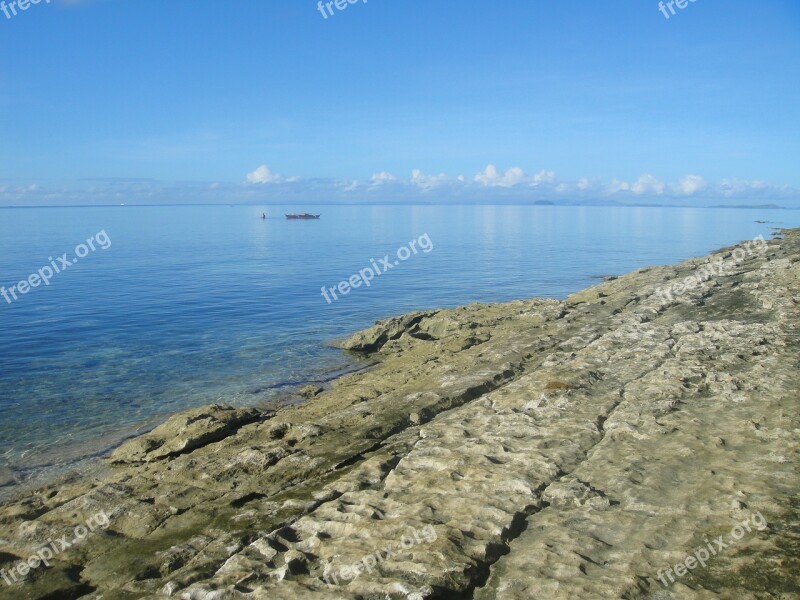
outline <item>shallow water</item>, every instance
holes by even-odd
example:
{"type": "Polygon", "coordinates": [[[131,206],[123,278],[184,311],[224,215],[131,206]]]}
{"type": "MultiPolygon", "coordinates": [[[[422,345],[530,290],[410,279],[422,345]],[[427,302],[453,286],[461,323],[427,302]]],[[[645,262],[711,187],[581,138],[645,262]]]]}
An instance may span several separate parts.
{"type": "Polygon", "coordinates": [[[327,344],[384,317],[417,309],[541,296],[560,298],[594,283],[599,276],[623,273],[646,265],[670,263],[762,234],[769,239],[770,226],[798,226],[798,211],[644,208],[481,206],[308,206],[301,209],[323,214],[319,221],[288,221],[281,216],[298,208],[266,207],[269,219],[261,220],[262,207],[200,206],[120,207],[0,209],[0,284],[9,288],[66,252],[73,257],[76,246],[103,230],[111,244],[104,251],[96,238],[95,250],[10,304],[0,297],[0,469],[10,467],[19,479],[104,451],[135,430],[147,428],[175,411],[216,401],[237,405],[253,405],[284,398],[305,381],[322,381],[358,364],[327,344]],[[320,289],[331,288],[388,255],[392,269],[329,304],[320,289]],[[396,251],[413,240],[418,244],[407,260],[399,261],[396,251]]]}

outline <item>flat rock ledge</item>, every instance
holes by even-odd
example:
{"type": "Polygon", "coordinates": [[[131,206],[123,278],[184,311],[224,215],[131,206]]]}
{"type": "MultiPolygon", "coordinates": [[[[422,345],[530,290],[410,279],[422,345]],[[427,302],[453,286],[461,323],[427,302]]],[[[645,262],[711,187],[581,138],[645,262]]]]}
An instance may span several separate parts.
{"type": "Polygon", "coordinates": [[[540,299],[419,312],[381,322],[341,344],[346,350],[371,354],[377,365],[307,394],[309,401],[272,412],[212,405],[177,415],[149,434],[126,442],[112,454],[103,473],[60,481],[0,509],[0,598],[49,600],[178,599],[504,599],[800,599],[800,478],[798,474],[800,369],[800,230],[785,230],[766,242],[736,246],[674,266],[647,268],[602,283],[561,301],[540,299]],[[34,559],[63,539],[45,566],[34,559]]]}

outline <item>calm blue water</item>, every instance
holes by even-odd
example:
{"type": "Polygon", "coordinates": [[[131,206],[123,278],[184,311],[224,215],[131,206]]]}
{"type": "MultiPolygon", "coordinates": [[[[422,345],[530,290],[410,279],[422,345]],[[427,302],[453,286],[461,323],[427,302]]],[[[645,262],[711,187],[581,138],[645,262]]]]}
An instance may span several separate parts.
{"type": "Polygon", "coordinates": [[[623,273],[645,265],[669,263],[761,234],[769,238],[769,225],[798,226],[800,215],[797,211],[489,206],[465,207],[401,206],[309,206],[302,209],[322,213],[320,221],[285,221],[282,207],[189,207],[0,209],[0,285],[10,287],[67,251],[72,258],[76,246],[103,229],[112,246],[98,249],[10,305],[0,297],[0,466],[12,467],[21,478],[99,450],[177,410],[217,401],[238,405],[252,405],[274,400],[309,380],[321,381],[357,364],[327,343],[371,324],[376,319],[417,309],[540,296],[561,297],[594,283],[598,276],[623,273]],[[434,250],[414,255],[374,281],[329,305],[321,295],[321,286],[332,287],[388,254],[394,263],[397,249],[427,233],[434,250]],[[262,222],[262,209],[271,217],[262,222]]]}

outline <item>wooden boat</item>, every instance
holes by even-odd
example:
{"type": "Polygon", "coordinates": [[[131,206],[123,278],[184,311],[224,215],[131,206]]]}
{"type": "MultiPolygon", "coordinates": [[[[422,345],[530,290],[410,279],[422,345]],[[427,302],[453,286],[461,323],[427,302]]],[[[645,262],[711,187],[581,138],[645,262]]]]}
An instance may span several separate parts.
{"type": "Polygon", "coordinates": [[[317,214],[302,213],[300,214],[287,214],[285,215],[287,219],[319,219],[321,215],[317,214]]]}

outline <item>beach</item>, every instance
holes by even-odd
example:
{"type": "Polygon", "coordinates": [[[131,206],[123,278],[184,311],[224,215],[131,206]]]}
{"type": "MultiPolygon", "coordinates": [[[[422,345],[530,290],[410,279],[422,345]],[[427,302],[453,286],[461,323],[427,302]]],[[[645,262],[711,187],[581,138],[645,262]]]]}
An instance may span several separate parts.
{"type": "Polygon", "coordinates": [[[212,405],[179,413],[157,428],[116,448],[101,471],[52,484],[0,509],[0,598],[506,598],[794,598],[800,591],[797,526],[800,257],[800,230],[788,230],[743,254],[744,243],[675,265],[640,269],[561,299],[535,299],[410,313],[384,321],[341,342],[341,348],[375,362],[375,366],[307,392],[308,402],[278,410],[212,405]],[[74,542],[43,562],[42,548],[58,538],[74,542]],[[88,529],[103,514],[108,525],[88,529]]]}
{"type": "Polygon", "coordinates": [[[263,408],[297,400],[296,391],[308,384],[322,385],[341,374],[365,366],[360,354],[345,354],[330,344],[383,319],[421,309],[451,308],[476,302],[493,303],[536,297],[565,298],[609,275],[619,275],[647,265],[668,264],[742,240],[769,235],[769,225],[798,226],[797,211],[531,206],[309,206],[321,220],[289,221],[279,211],[297,211],[289,207],[269,207],[271,217],[261,220],[262,208],[221,206],[137,206],[0,209],[0,271],[6,291],[26,281],[54,259],[60,273],[8,303],[0,298],[0,412],[0,502],[24,487],[30,490],[105,453],[125,439],[152,429],[173,414],[210,404],[263,408]],[[79,259],[94,231],[107,243],[79,259]],[[73,265],[61,270],[60,256],[73,265]]]}

